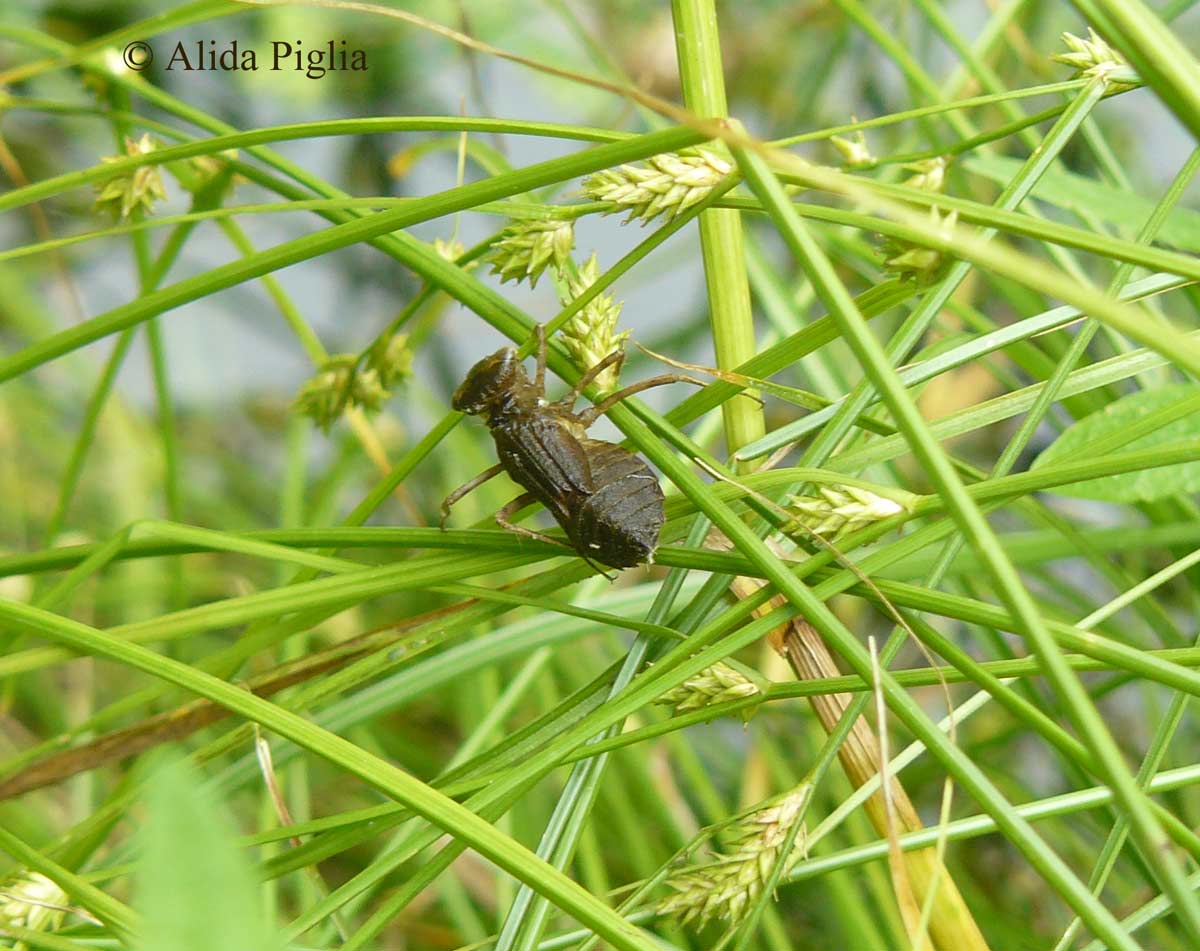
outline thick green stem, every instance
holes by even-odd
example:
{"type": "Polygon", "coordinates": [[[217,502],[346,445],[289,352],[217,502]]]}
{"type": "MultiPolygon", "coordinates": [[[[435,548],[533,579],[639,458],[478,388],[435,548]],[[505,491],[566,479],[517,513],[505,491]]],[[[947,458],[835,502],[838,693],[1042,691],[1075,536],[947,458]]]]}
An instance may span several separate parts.
{"type": "MultiPolygon", "coordinates": [[[[709,209],[700,214],[699,228],[717,367],[731,370],[755,356],[756,348],[740,212],[730,209],[709,209]]],[[[699,116],[724,118],[728,115],[714,0],[673,0],[672,7],[676,33],[676,46],[685,106],[699,116]]],[[[727,400],[722,407],[728,453],[764,435],[764,423],[759,404],[746,395],[727,400]]]]}

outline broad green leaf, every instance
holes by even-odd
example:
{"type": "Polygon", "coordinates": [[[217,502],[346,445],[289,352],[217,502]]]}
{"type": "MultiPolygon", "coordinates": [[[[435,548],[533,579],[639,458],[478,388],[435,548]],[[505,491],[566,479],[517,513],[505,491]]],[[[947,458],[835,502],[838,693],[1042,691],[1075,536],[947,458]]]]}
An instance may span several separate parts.
{"type": "Polygon", "coordinates": [[[208,792],[199,773],[183,759],[168,759],[161,763],[148,788],[146,822],[140,834],[142,856],[137,877],[137,906],[146,922],[137,951],[277,951],[281,946],[269,930],[262,911],[260,886],[240,850],[235,846],[231,825],[224,807],[208,792]]]}
{"type": "MultiPolygon", "coordinates": [[[[1200,387],[1192,384],[1174,384],[1136,393],[1118,400],[1071,426],[1034,461],[1032,470],[1085,456],[1090,446],[1117,433],[1152,413],[1200,395],[1200,387]]],[[[1098,480],[1063,485],[1052,491],[1075,497],[1127,503],[1150,501],[1178,494],[1200,491],[1200,461],[1109,476],[1098,480]]],[[[1147,435],[1132,440],[1121,447],[1121,451],[1147,450],[1159,445],[1200,436],[1200,414],[1193,413],[1164,425],[1147,435]]]]}
{"type": "MultiPolygon", "coordinates": [[[[1086,213],[1104,221],[1134,229],[1140,228],[1154,210],[1156,201],[1131,192],[1118,190],[1087,176],[1052,168],[1040,178],[1033,191],[1035,197],[1065,210],[1086,213]]],[[[1158,242],[1186,251],[1200,252],[1200,212],[1176,207],[1167,217],[1158,235],[1158,242]]],[[[976,155],[963,163],[967,170],[1002,184],[1007,183],[1023,165],[1019,160],[1005,157],[976,155]]]]}

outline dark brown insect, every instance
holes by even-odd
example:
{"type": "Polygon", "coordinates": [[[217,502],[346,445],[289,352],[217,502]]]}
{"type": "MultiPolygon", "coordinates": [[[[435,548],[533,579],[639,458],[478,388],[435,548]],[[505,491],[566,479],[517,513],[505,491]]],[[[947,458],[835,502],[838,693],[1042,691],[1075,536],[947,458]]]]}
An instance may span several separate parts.
{"type": "Polygon", "coordinates": [[[499,525],[519,534],[560,545],[559,540],[510,523],[511,516],[534,500],[542,504],[564,530],[570,545],[587,560],[618,568],[635,566],[652,558],[664,518],[663,495],[655,477],[644,461],[617,445],[588,437],[586,430],[599,416],[628,396],[657,385],[691,379],[674,374],[655,377],[626,387],[579,414],[573,408],[585,388],[608,366],[620,366],[625,352],[615,352],[587,371],[564,398],[549,404],[545,399],[546,342],[543,328],[538,326],[537,372],[531,383],[514,349],[504,348],[475,364],[451,398],[454,409],[485,419],[495,443],[500,462],[450,494],[442,504],[442,527],[454,502],[503,471],[527,491],[495,515],[499,525]]]}

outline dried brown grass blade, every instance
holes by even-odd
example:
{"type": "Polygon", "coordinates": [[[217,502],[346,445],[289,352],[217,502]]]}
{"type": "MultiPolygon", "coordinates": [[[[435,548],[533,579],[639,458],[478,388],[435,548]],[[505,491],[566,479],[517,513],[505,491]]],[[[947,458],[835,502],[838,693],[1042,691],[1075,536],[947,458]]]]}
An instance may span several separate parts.
{"type": "MultiPolygon", "coordinates": [[[[936,886],[929,931],[937,951],[987,951],[988,945],[948,871],[941,864],[935,846],[904,853],[903,861],[916,898],[923,903],[936,886]]],[[[768,640],[786,660],[800,680],[812,680],[843,675],[818,632],[802,618],[795,618],[769,634],[768,640]]],[[[859,716],[838,753],[843,769],[856,789],[877,776],[881,753],[877,737],[868,722],[859,716]]],[[[888,790],[899,834],[921,830],[924,826],[901,783],[894,777],[889,777],[888,790]]],[[[853,699],[847,694],[826,694],[808,698],[826,733],[834,730],[853,699]]],[[[863,804],[870,821],[880,837],[888,835],[887,806],[882,791],[878,790],[863,804]]],[[[748,598],[765,584],[759,579],[738,576],[731,584],[731,591],[740,599],[748,598]]],[[[785,603],[781,595],[754,611],[761,617],[785,603]]],[[[711,535],[705,546],[727,551],[731,546],[724,537],[711,535]]]]}
{"type": "MultiPolygon", "coordinates": [[[[51,754],[0,780],[0,801],[60,782],[108,763],[126,759],[167,742],[178,741],[228,716],[228,711],[208,700],[195,700],[169,711],[149,717],[133,725],[104,734],[82,745],[51,754]]],[[[391,645],[407,631],[433,619],[457,612],[477,602],[468,602],[408,619],[383,631],[371,632],[248,679],[245,686],[259,697],[268,697],[290,686],[307,681],[323,673],[339,669],[370,652],[391,645]]]]}

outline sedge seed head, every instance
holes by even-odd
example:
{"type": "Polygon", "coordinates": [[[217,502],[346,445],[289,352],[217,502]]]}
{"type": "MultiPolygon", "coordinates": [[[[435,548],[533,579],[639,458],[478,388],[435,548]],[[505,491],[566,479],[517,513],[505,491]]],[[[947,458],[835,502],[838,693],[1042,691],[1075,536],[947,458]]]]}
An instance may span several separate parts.
{"type": "MultiPolygon", "coordinates": [[[[38,872],[27,871],[0,883],[0,925],[9,925],[42,932],[53,932],[59,928],[65,916],[67,905],[67,896],[52,880],[38,872]]],[[[24,942],[18,942],[11,946],[14,951],[29,951],[29,946],[24,942]]]]}
{"type": "MultiPolygon", "coordinates": [[[[939,280],[944,274],[949,263],[947,257],[939,250],[922,246],[899,238],[888,237],[883,241],[884,268],[902,279],[910,280],[921,286],[926,286],[939,280]]],[[[929,214],[931,227],[945,240],[951,239],[957,221],[957,211],[952,211],[943,216],[936,207],[930,207],[929,214]]]]}
{"type": "Polygon", "coordinates": [[[355,369],[359,358],[354,354],[338,354],[328,358],[317,371],[299,390],[295,402],[296,411],[311,419],[326,432],[347,408],[360,408],[368,412],[377,412],[391,395],[381,381],[378,370],[369,365],[355,369]]]}
{"type": "MultiPolygon", "coordinates": [[[[446,239],[438,238],[433,241],[433,246],[436,253],[445,260],[454,263],[465,253],[465,247],[462,242],[455,239],[446,239]]],[[[471,270],[478,266],[479,262],[477,258],[459,265],[464,270],[471,270]]]]}
{"type": "Polygon", "coordinates": [[[574,222],[568,219],[532,219],[516,222],[505,229],[501,237],[493,246],[486,259],[492,264],[492,273],[499,274],[502,282],[528,280],[532,288],[547,266],[553,265],[556,271],[562,271],[574,246],[574,222]]]}
{"type": "MultiPolygon", "coordinates": [[[[726,851],[711,860],[688,866],[670,877],[665,884],[674,892],[658,904],[657,912],[678,917],[684,924],[694,922],[701,926],[713,919],[725,919],[735,924],[742,919],[766,886],[789,838],[802,817],[811,792],[810,784],[801,784],[776,802],[745,817],[729,830],[729,845],[726,851]]],[[[792,853],[784,860],[789,864],[804,855],[804,833],[802,827],[795,838],[792,853]]]]}
{"type": "MultiPolygon", "coordinates": [[[[559,336],[578,368],[585,371],[621,348],[630,331],[617,333],[616,329],[623,305],[615,300],[611,294],[604,292],[596,296],[563,326],[559,336]]],[[[563,306],[567,306],[591,287],[601,275],[597,257],[594,252],[584,264],[578,267],[575,274],[565,275],[560,300],[563,306]]],[[[603,393],[616,388],[618,377],[613,367],[609,367],[596,378],[597,385],[603,393]]]]}
{"type": "MultiPolygon", "coordinates": [[[[407,379],[411,374],[414,353],[408,345],[408,334],[393,334],[373,345],[368,355],[367,367],[376,374],[379,387],[389,392],[396,385],[407,379]]],[[[384,392],[383,399],[389,394],[384,392]]]]}
{"type": "Polygon", "coordinates": [[[852,170],[870,168],[876,165],[878,160],[870,151],[866,141],[865,133],[860,128],[849,138],[838,136],[831,136],[830,142],[841,155],[844,168],[852,170]]]}
{"type": "Polygon", "coordinates": [[[1128,62],[1120,52],[1114,49],[1090,27],[1086,39],[1064,31],[1061,38],[1068,51],[1051,56],[1051,60],[1073,67],[1076,78],[1103,78],[1114,86],[1130,86],[1136,83],[1118,81],[1117,76],[1125,77],[1132,73],[1128,62]]]}
{"type": "Polygon", "coordinates": [[[950,163],[950,158],[943,156],[911,162],[902,167],[916,173],[904,182],[906,186],[932,192],[941,192],[945,184],[946,173],[950,163]]]}
{"type": "Polygon", "coordinates": [[[655,703],[672,706],[676,714],[742,698],[761,694],[759,687],[734,668],[724,663],[719,662],[689,678],[678,686],[660,696],[655,703]]]}
{"type": "MultiPolygon", "coordinates": [[[[148,214],[152,212],[155,203],[167,197],[160,169],[157,165],[142,165],[97,184],[96,207],[109,209],[118,220],[128,219],[139,208],[148,214]]],[[[147,132],[139,139],[125,138],[125,154],[101,157],[102,163],[112,163],[129,157],[147,155],[155,151],[157,147],[147,132]]]]}
{"type": "Polygon", "coordinates": [[[794,516],[797,526],[831,541],[874,523],[907,510],[901,503],[859,487],[849,485],[839,486],[822,485],[815,496],[790,496],[789,512],[794,516]]]}
{"type": "Polygon", "coordinates": [[[613,205],[610,213],[628,211],[627,221],[638,219],[644,223],[661,216],[668,222],[701,201],[732,172],[732,165],[716,153],[707,149],[697,148],[654,156],[641,165],[623,165],[616,169],[603,170],[587,177],[583,183],[583,192],[593,200],[609,202],[613,205]]]}

